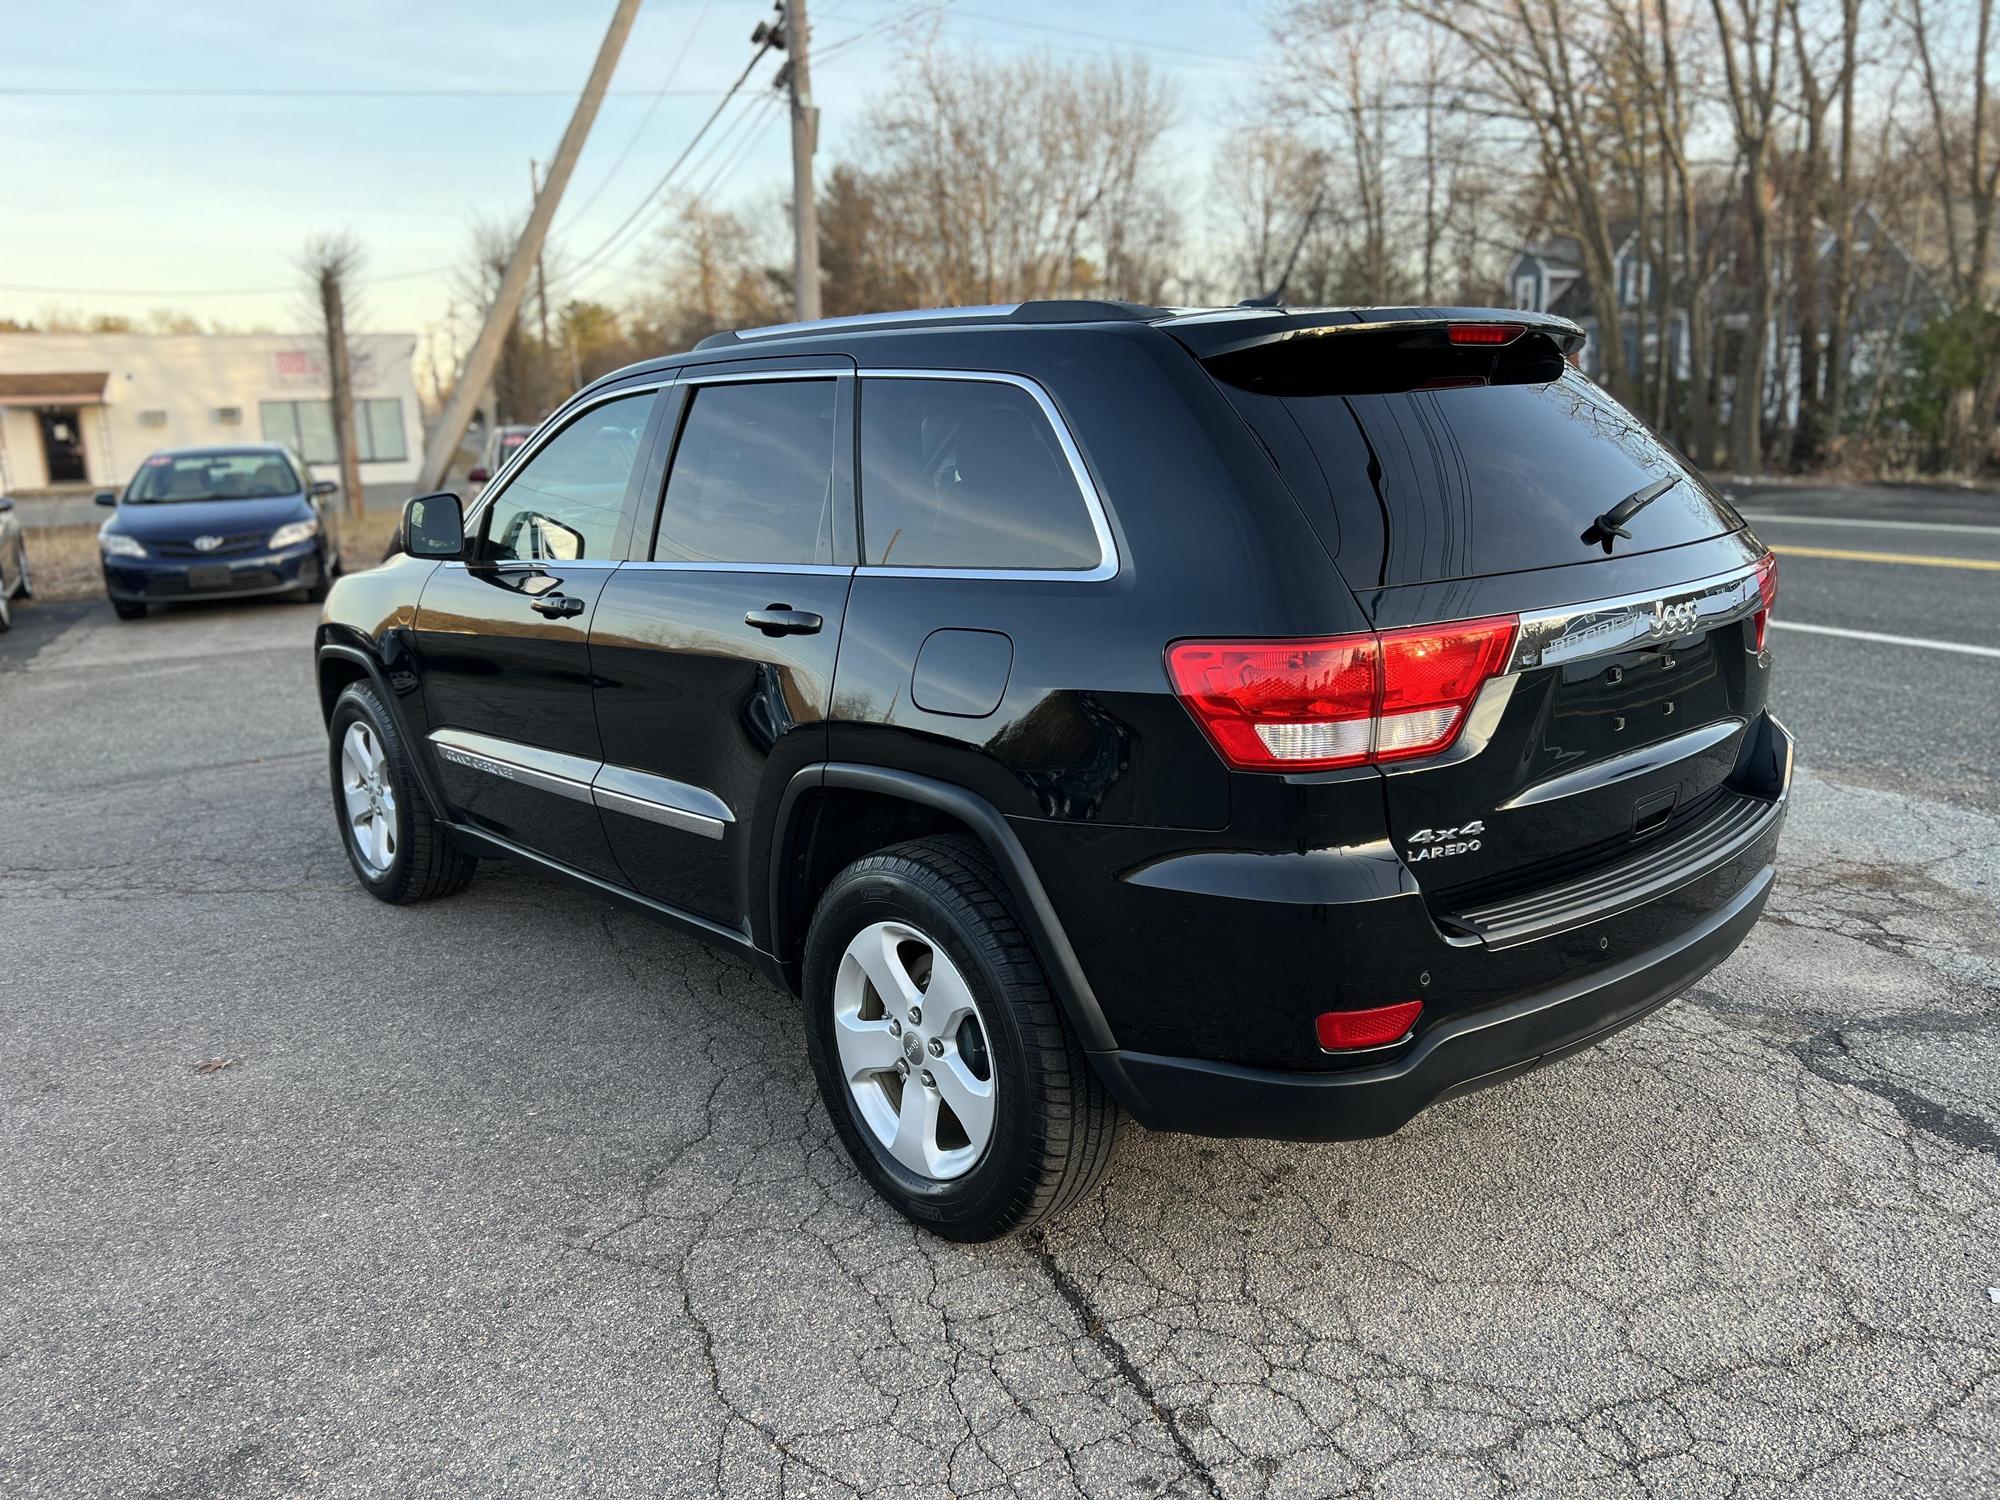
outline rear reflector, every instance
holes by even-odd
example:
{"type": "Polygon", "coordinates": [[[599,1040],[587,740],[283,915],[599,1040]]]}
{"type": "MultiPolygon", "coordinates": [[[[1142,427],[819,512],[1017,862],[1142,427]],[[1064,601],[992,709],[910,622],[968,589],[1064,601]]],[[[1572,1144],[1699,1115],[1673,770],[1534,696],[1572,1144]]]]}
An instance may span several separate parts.
{"type": "Polygon", "coordinates": [[[1498,346],[1510,343],[1526,331],[1525,326],[1491,323],[1449,324],[1448,335],[1450,344],[1464,346],[1498,346]]]}
{"type": "Polygon", "coordinates": [[[1383,1046],[1399,1040],[1409,1033],[1424,1006],[1422,1001],[1415,1000],[1363,1010],[1325,1012],[1316,1017],[1316,1032],[1320,1047],[1327,1051],[1342,1051],[1383,1046]]]}
{"type": "Polygon", "coordinates": [[[1228,764],[1242,770],[1314,770],[1398,760],[1437,753],[1453,744],[1480,689],[1508,660],[1518,621],[1510,616],[1331,638],[1285,641],[1201,641],[1177,643],[1168,650],[1168,668],[1177,693],[1228,764]]]}
{"type": "Polygon", "coordinates": [[[1777,597],[1777,556],[1768,552],[1756,563],[1758,584],[1763,606],[1753,615],[1753,650],[1761,652],[1765,649],[1769,618],[1777,597]]]}

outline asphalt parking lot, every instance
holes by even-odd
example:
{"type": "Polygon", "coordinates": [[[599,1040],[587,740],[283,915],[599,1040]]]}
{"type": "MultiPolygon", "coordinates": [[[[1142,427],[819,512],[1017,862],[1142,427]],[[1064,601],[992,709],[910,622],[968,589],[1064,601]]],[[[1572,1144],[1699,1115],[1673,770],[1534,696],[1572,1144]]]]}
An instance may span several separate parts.
{"type": "Polygon", "coordinates": [[[1803,767],[1771,911],[1740,952],[1683,1000],[1583,1057],[1431,1111],[1393,1139],[1321,1148],[1125,1133],[1107,1188],[1037,1236],[971,1249],[927,1239],[876,1201],[848,1165],[816,1099],[793,1006],[743,965],[583,894],[492,865],[463,897],[408,911],[379,906],[353,883],[336,840],[308,652],[315,610],[290,603],[190,609],[120,625],[103,603],[25,606],[0,648],[0,1485],[6,1496],[797,1495],[1964,1497],[2000,1491],[2000,496],[1760,488],[1739,500],[1782,553],[1775,705],[1800,738],[1803,767]]]}

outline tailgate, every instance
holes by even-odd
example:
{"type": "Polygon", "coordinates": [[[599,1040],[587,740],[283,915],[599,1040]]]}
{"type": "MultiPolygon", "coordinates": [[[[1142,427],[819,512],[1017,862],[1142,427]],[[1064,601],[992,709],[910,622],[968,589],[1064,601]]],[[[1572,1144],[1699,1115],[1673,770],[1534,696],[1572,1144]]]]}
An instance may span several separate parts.
{"type": "MultiPolygon", "coordinates": [[[[1508,670],[1484,685],[1459,744],[1439,758],[1383,768],[1391,835],[1435,910],[1480,933],[1534,916],[1516,897],[1567,884],[1586,872],[1634,862],[1636,891],[1646,867],[1641,846],[1677,847],[1693,862],[1708,848],[1697,835],[1725,836],[1741,811],[1734,786],[1765,697],[1766,658],[1758,648],[1756,618],[1765,603],[1754,563],[1691,584],[1549,609],[1526,609],[1508,670]]],[[[1482,591],[1489,600],[1506,582],[1495,578],[1482,591]]],[[[1394,614],[1395,600],[1376,598],[1377,608],[1394,614]]]]}

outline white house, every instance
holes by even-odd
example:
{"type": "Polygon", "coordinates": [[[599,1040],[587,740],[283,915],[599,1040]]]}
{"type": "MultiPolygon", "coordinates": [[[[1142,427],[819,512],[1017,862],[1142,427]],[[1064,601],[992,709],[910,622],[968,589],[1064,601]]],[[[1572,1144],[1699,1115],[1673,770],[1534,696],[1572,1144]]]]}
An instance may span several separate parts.
{"type": "MultiPolygon", "coordinates": [[[[309,464],[333,466],[336,459],[323,343],[313,334],[184,335],[0,333],[0,486],[16,491],[122,486],[148,454],[168,447],[270,441],[289,443],[309,464]]],[[[417,476],[422,454],[422,425],[411,365],[416,339],[409,334],[366,334],[350,337],[360,471],[363,484],[409,482],[417,476]]]]}

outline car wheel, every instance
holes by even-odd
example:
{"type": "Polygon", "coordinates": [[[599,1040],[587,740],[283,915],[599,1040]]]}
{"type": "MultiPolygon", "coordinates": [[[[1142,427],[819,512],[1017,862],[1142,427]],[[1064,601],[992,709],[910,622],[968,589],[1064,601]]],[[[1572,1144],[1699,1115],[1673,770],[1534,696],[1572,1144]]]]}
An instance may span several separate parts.
{"type": "Polygon", "coordinates": [[[143,602],[114,599],[110,601],[118,618],[127,621],[145,619],[149,607],[143,602]]]}
{"type": "Polygon", "coordinates": [[[898,845],[850,864],[829,886],[814,914],[803,959],[809,1054],[826,1106],[850,1155],[878,1192],[912,1221],[949,1240],[982,1241],[1033,1225],[1091,1191],[1108,1162],[1120,1114],[1061,1014],[1032,943],[1016,918],[1011,896],[983,847],[964,837],[933,837],[898,845]]]}
{"type": "Polygon", "coordinates": [[[371,687],[353,683],[337,699],[329,724],[330,771],[334,804],[350,863],[364,888],[379,899],[392,904],[408,904],[453,894],[467,887],[476,871],[477,861],[453,845],[425,803],[395,722],[371,687]]]}
{"type": "Polygon", "coordinates": [[[11,606],[8,595],[8,591],[4,583],[4,579],[0,579],[0,632],[5,632],[11,629],[11,606]]]}

